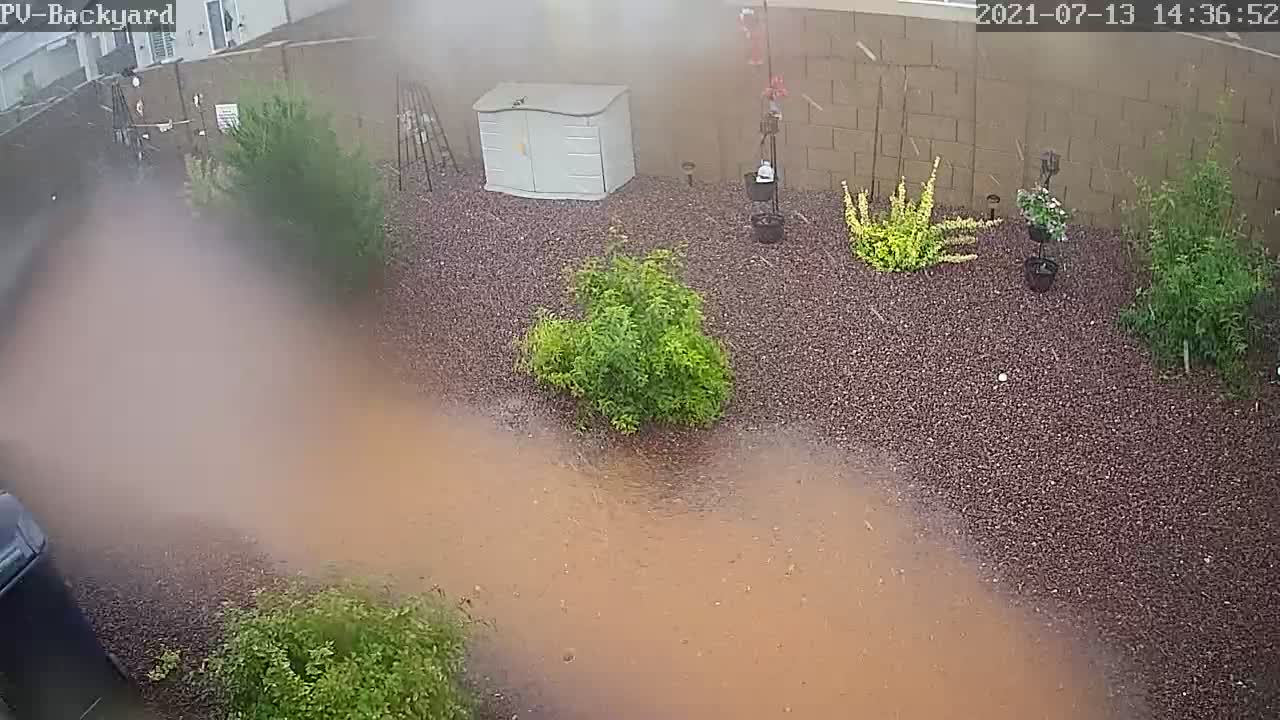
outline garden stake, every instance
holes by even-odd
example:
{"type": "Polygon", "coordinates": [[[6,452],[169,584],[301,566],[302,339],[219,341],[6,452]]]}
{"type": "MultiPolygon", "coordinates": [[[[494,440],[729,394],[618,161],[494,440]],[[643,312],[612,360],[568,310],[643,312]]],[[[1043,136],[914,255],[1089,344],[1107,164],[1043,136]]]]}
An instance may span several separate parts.
{"type": "Polygon", "coordinates": [[[401,131],[402,123],[401,98],[399,90],[400,86],[400,77],[398,72],[395,77],[396,89],[396,103],[395,116],[396,120],[395,125],[397,153],[397,178],[398,190],[403,191],[403,149],[401,143],[401,131]]]}
{"type": "MultiPolygon", "coordinates": [[[[1060,157],[1054,150],[1050,149],[1045,152],[1041,157],[1041,185],[1047,190],[1049,186],[1051,179],[1059,170],[1060,166],[1060,157]]],[[[1045,239],[1043,235],[1039,243],[1038,257],[1044,260],[1044,253],[1043,251],[1045,239]]]]}
{"type": "Polygon", "coordinates": [[[874,118],[872,165],[871,171],[872,175],[871,180],[871,193],[872,197],[876,197],[876,189],[877,179],[876,170],[879,151],[881,143],[880,138],[879,127],[883,97],[883,74],[878,78],[878,87],[875,120],[874,118]]]}
{"type": "Polygon", "coordinates": [[[902,111],[902,119],[901,130],[899,139],[898,166],[898,178],[904,177],[904,164],[903,157],[904,143],[907,132],[907,103],[908,81],[907,69],[905,65],[903,67],[904,77],[902,111]]]}
{"type": "MultiPolygon", "coordinates": [[[[772,66],[771,35],[770,29],[768,0],[762,0],[762,5],[764,18],[765,34],[766,65],[771,84],[774,77],[772,66]]],[[[776,134],[771,134],[770,139],[770,161],[776,174],[778,171],[776,144],[776,134]]],[[[779,194],[778,187],[781,183],[780,173],[774,180],[775,185],[772,202],[772,208],[775,215],[780,214],[779,203],[779,194]]]]}
{"type": "Polygon", "coordinates": [[[201,129],[199,135],[204,138],[204,153],[206,161],[212,158],[211,141],[208,134],[207,121],[203,105],[201,101],[202,95],[196,94],[193,99],[195,105],[201,122],[201,129]]]}

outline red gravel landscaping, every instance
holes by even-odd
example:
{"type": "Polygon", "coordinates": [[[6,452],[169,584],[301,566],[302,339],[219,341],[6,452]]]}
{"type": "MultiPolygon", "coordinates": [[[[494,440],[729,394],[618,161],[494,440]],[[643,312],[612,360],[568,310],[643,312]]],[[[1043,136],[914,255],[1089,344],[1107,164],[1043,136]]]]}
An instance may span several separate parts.
{"type": "MultiPolygon", "coordinates": [[[[633,251],[684,243],[689,248],[685,280],[705,295],[708,331],[725,341],[736,376],[735,396],[719,429],[766,429],[786,423],[848,448],[873,447],[899,460],[911,493],[931,507],[956,514],[989,573],[1016,597],[1062,603],[1146,680],[1145,705],[1160,718],[1275,718],[1280,710],[1280,386],[1265,383],[1247,400],[1229,400],[1205,370],[1186,380],[1153,367],[1143,348],[1116,327],[1117,311],[1131,300],[1136,275],[1125,243],[1110,231],[1072,227],[1055,287],[1042,296],[1024,289],[1020,266],[1033,247],[1017,221],[980,234],[976,262],[908,275],[882,275],[851,259],[841,218],[840,196],[832,192],[784,192],[787,240],[773,247],[752,241],[742,189],[640,177],[603,203],[532,201],[483,192],[476,176],[466,176],[433,193],[406,189],[391,210],[394,257],[383,302],[381,332],[409,373],[454,399],[511,413],[553,412],[570,424],[573,417],[513,368],[515,344],[541,305],[566,310],[563,269],[603,249],[605,229],[613,218],[624,225],[633,251]]],[[[651,431],[633,442],[655,454],[676,453],[698,433],[651,431]]]]}

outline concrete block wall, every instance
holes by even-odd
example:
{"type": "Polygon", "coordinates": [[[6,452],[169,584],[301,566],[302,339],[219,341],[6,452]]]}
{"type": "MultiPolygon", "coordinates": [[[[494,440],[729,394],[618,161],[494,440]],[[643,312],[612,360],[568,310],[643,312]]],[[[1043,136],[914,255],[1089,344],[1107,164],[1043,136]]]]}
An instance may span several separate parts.
{"type": "MultiPolygon", "coordinates": [[[[936,195],[943,202],[983,209],[989,192],[1001,196],[1003,212],[1012,212],[1016,190],[1037,181],[1040,154],[1049,148],[1061,154],[1061,172],[1051,183],[1080,221],[1105,226],[1119,226],[1125,204],[1135,197],[1134,175],[1158,183],[1177,167],[1180,157],[1203,152],[1210,113],[1223,111],[1228,138],[1226,160],[1237,163],[1234,175],[1239,208],[1270,238],[1280,239],[1275,210],[1280,207],[1280,133],[1276,130],[1280,104],[1280,58],[1174,33],[1034,34],[978,33],[972,24],[849,12],[785,9],[772,11],[774,71],[783,75],[790,94],[783,102],[783,127],[779,148],[780,170],[787,183],[807,188],[837,189],[844,180],[852,187],[891,191],[901,173],[911,185],[926,179],[933,157],[941,158],[936,195]]],[[[743,65],[737,93],[747,100],[736,105],[738,172],[748,172],[758,161],[756,123],[765,76],[743,65]]]]}
{"type": "MultiPolygon", "coordinates": [[[[936,194],[943,203],[985,209],[989,192],[1002,197],[1001,211],[1012,214],[1017,189],[1035,184],[1041,152],[1053,148],[1063,159],[1052,186],[1082,222],[1115,227],[1134,194],[1134,175],[1156,182],[1167,177],[1181,156],[1202,154],[1209,114],[1222,107],[1240,210],[1280,246],[1280,93],[1280,57],[1173,33],[978,33],[972,24],[891,15],[775,8],[770,17],[774,70],[788,86],[778,150],[784,184],[835,191],[842,183],[890,192],[901,174],[914,187],[927,177],[934,157],[941,157],[936,194]]],[[[637,167],[644,174],[680,177],[682,162],[694,161],[698,180],[736,183],[759,163],[761,92],[767,83],[765,68],[747,65],[747,46],[736,25],[736,6],[661,0],[650,3],[600,2],[567,18],[549,0],[532,0],[518,11],[495,16],[481,7],[455,3],[419,3],[382,15],[395,23],[359,29],[378,40],[303,42],[243,52],[142,73],[148,117],[183,116],[173,83],[204,89],[206,122],[212,128],[213,103],[231,101],[245,81],[287,80],[306,90],[335,115],[342,137],[359,142],[377,159],[394,159],[394,79],[396,71],[429,83],[456,153],[475,159],[479,144],[472,102],[502,81],[612,83],[630,85],[637,167]]],[[[171,133],[168,140],[183,141],[186,133],[171,133]]]]}
{"type": "Polygon", "coordinates": [[[394,110],[394,76],[370,40],[351,40],[331,40],[274,45],[214,56],[205,60],[153,66],[138,73],[140,83],[137,89],[125,83],[127,97],[138,124],[152,125],[170,120],[189,120],[162,134],[152,128],[150,142],[159,152],[175,155],[207,150],[218,152],[228,140],[217,128],[215,105],[240,102],[259,92],[287,86],[306,94],[320,111],[330,114],[339,139],[350,147],[361,147],[374,161],[395,157],[394,110]],[[137,114],[137,102],[142,101],[142,115],[137,114]]]}
{"type": "Polygon", "coordinates": [[[289,83],[306,92],[316,107],[330,115],[339,138],[350,148],[359,148],[375,161],[394,160],[396,154],[395,103],[395,72],[392,63],[383,56],[377,42],[370,40],[334,40],[296,43],[274,49],[283,56],[283,72],[289,83]]]}

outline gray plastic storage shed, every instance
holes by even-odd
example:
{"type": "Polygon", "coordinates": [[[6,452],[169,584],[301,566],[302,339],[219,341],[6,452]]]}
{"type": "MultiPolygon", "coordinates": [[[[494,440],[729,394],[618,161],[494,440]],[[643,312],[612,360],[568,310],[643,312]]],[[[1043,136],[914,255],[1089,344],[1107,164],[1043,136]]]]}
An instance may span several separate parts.
{"type": "Polygon", "coordinates": [[[619,188],[635,176],[628,87],[617,85],[585,85],[502,83],[481,97],[472,107],[477,112],[486,178],[485,189],[531,198],[599,200],[619,188]]]}

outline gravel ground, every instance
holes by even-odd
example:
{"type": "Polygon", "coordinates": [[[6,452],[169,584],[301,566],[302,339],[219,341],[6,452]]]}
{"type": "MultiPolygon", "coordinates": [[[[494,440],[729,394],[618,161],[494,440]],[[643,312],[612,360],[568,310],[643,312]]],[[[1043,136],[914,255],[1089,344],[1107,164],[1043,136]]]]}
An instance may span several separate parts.
{"type": "Polygon", "coordinates": [[[215,528],[189,526],[165,530],[165,542],[120,543],[118,538],[113,544],[86,550],[82,544],[61,563],[81,604],[89,614],[104,644],[115,652],[141,690],[144,700],[163,718],[212,718],[221,715],[219,703],[197,674],[202,661],[215,649],[220,637],[220,613],[225,605],[247,606],[254,590],[272,585],[279,577],[277,570],[251,542],[215,528]],[[180,652],[180,667],[161,682],[152,681],[146,677],[165,648],[180,652]]]}
{"type": "MultiPolygon", "coordinates": [[[[911,495],[957,516],[991,576],[1017,598],[1062,602],[1115,653],[1146,676],[1145,705],[1159,718],[1273,718],[1280,714],[1280,492],[1280,386],[1263,384],[1249,400],[1227,400],[1204,371],[1184,380],[1153,368],[1144,351],[1114,325],[1118,310],[1131,299],[1135,276],[1124,243],[1106,230],[1072,227],[1056,286],[1041,296],[1022,285],[1021,264],[1031,249],[1024,226],[1011,222],[981,235],[976,262],[904,276],[879,275],[849,258],[837,193],[786,192],[787,239],[777,246],[752,242],[742,189],[641,177],[603,203],[529,201],[481,191],[473,174],[432,193],[413,188],[396,197],[390,216],[396,245],[379,328],[406,374],[451,399],[491,408],[510,421],[547,411],[570,419],[566,403],[546,400],[528,379],[513,372],[514,344],[540,305],[565,310],[562,269],[600,251],[611,218],[624,224],[634,252],[661,245],[688,244],[687,280],[705,294],[709,330],[725,340],[737,375],[736,394],[720,430],[800,426],[846,448],[873,446],[903,462],[911,495]]],[[[626,443],[675,459],[701,442],[697,433],[656,429],[626,443]]]]}

